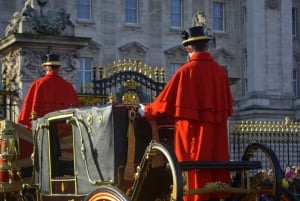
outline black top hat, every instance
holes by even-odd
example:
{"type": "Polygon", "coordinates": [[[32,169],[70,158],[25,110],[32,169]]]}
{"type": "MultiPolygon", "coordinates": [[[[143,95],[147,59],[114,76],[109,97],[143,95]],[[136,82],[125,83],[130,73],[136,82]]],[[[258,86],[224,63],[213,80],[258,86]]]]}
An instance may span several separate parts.
{"type": "Polygon", "coordinates": [[[183,40],[182,45],[186,46],[196,41],[203,40],[207,40],[207,41],[213,38],[211,30],[207,27],[199,26],[195,26],[181,32],[181,36],[184,41],[183,40]]]}
{"type": "Polygon", "coordinates": [[[55,54],[48,54],[44,56],[43,55],[42,61],[43,59],[43,63],[42,65],[43,67],[48,66],[61,66],[60,62],[59,61],[59,55],[55,54]]]}

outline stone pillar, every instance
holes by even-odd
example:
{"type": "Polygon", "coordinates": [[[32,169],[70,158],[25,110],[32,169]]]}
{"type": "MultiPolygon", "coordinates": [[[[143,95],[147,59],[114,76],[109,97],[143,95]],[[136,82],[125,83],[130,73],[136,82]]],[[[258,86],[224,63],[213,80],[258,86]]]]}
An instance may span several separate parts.
{"type": "Polygon", "coordinates": [[[265,12],[264,1],[260,0],[247,0],[246,7],[246,24],[247,22],[246,30],[247,38],[246,36],[247,62],[247,69],[248,91],[249,94],[257,94],[264,93],[266,85],[265,84],[265,78],[266,74],[265,67],[266,48],[264,43],[266,39],[265,24],[265,12]]]}
{"type": "Polygon", "coordinates": [[[238,102],[239,108],[239,115],[249,119],[255,118],[257,119],[282,118],[293,115],[293,90],[292,83],[293,67],[292,30],[291,23],[292,0],[281,1],[279,0],[246,0],[246,26],[245,35],[247,55],[247,66],[246,75],[248,86],[248,90],[244,99],[238,102]]]}

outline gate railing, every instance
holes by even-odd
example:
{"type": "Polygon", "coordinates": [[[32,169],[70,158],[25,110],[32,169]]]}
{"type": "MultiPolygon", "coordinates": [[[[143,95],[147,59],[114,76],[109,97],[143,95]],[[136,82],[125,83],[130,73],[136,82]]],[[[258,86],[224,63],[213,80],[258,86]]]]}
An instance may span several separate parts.
{"type": "MultiPolygon", "coordinates": [[[[231,160],[242,160],[243,152],[250,143],[257,142],[264,143],[268,145],[275,153],[278,158],[283,169],[287,166],[300,165],[300,123],[291,121],[287,116],[284,121],[235,121],[230,123],[230,144],[231,160]]],[[[256,158],[266,164],[265,157],[261,155],[256,158]]]]}
{"type": "MultiPolygon", "coordinates": [[[[110,65],[106,68],[101,67],[99,68],[94,67],[93,70],[92,93],[90,94],[94,97],[101,97],[101,101],[100,104],[106,104],[104,103],[115,101],[119,103],[127,103],[152,102],[159,93],[165,85],[165,73],[164,68],[153,67],[142,63],[142,62],[135,60],[127,59],[129,60],[124,59],[123,61],[119,60],[118,62],[114,61],[112,65],[110,65]]],[[[81,97],[84,102],[84,96],[81,96],[81,97]]],[[[86,98],[90,97],[87,93],[86,98]]],[[[94,102],[89,100],[88,102],[94,102]]]]}

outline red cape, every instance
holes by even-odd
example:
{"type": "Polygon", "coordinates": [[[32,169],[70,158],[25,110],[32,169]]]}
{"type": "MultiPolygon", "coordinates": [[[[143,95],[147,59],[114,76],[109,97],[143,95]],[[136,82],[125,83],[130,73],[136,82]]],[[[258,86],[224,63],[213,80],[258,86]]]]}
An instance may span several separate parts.
{"type": "Polygon", "coordinates": [[[172,117],[176,118],[210,122],[219,122],[226,121],[228,117],[232,114],[232,98],[230,90],[228,78],[225,70],[216,63],[208,52],[202,53],[195,53],[192,57],[189,62],[178,69],[166,86],[153,103],[146,105],[145,110],[146,117],[150,120],[155,118],[160,113],[166,113],[172,117]]]}
{"type": "Polygon", "coordinates": [[[41,117],[50,112],[62,109],[66,109],[72,107],[79,107],[80,103],[78,97],[74,88],[70,83],[65,80],[56,73],[54,72],[50,72],[43,77],[33,82],[29,88],[26,96],[24,100],[23,105],[18,118],[18,122],[22,124],[27,125],[30,129],[31,125],[31,114],[34,110],[37,114],[37,117],[41,117]]]}

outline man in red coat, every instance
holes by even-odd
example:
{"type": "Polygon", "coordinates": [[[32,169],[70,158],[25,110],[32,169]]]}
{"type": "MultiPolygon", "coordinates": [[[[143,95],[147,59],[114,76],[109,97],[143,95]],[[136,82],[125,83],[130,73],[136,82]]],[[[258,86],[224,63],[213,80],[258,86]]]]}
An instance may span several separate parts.
{"type": "MultiPolygon", "coordinates": [[[[40,78],[33,82],[29,88],[19,115],[18,120],[19,123],[24,125],[31,130],[31,121],[37,118],[42,117],[46,114],[57,110],[66,109],[72,107],[80,107],[80,102],[76,93],[73,86],[59,75],[59,70],[61,65],[59,61],[59,56],[55,54],[48,54],[42,59],[44,60],[42,65],[46,73],[44,77],[40,78]]],[[[33,144],[23,140],[20,140],[20,147],[22,151],[20,157],[22,159],[29,158],[32,152],[33,144]]],[[[53,141],[57,141],[57,147],[52,150],[57,150],[57,157],[61,156],[60,155],[60,149],[58,141],[58,136],[53,136],[53,141]]]]}
{"type": "MultiPolygon", "coordinates": [[[[174,150],[179,162],[186,161],[229,161],[229,147],[227,125],[227,119],[232,113],[232,106],[233,102],[228,79],[226,71],[214,60],[208,51],[208,42],[210,37],[205,34],[204,27],[200,26],[195,26],[182,33],[183,43],[189,55],[189,61],[178,69],[164,89],[155,100],[155,101],[145,106],[141,105],[139,111],[142,116],[144,115],[150,121],[162,114],[166,114],[172,118],[175,122],[174,145],[174,150]]],[[[193,170],[188,172],[188,188],[193,189],[202,187],[209,182],[219,181],[229,184],[230,180],[229,170],[193,170]]],[[[203,194],[194,196],[184,196],[184,200],[193,201],[214,199],[220,196],[226,197],[226,194],[213,194],[203,194]]]]}
{"type": "Polygon", "coordinates": [[[26,96],[24,100],[23,105],[18,118],[18,122],[25,125],[29,128],[31,128],[31,123],[32,119],[42,117],[47,113],[62,109],[66,109],[72,107],[79,107],[80,105],[79,99],[73,86],[59,75],[59,70],[61,65],[59,61],[59,56],[55,54],[49,54],[44,57],[44,61],[42,65],[46,73],[44,77],[40,78],[33,82],[29,88],[26,96]]]}

